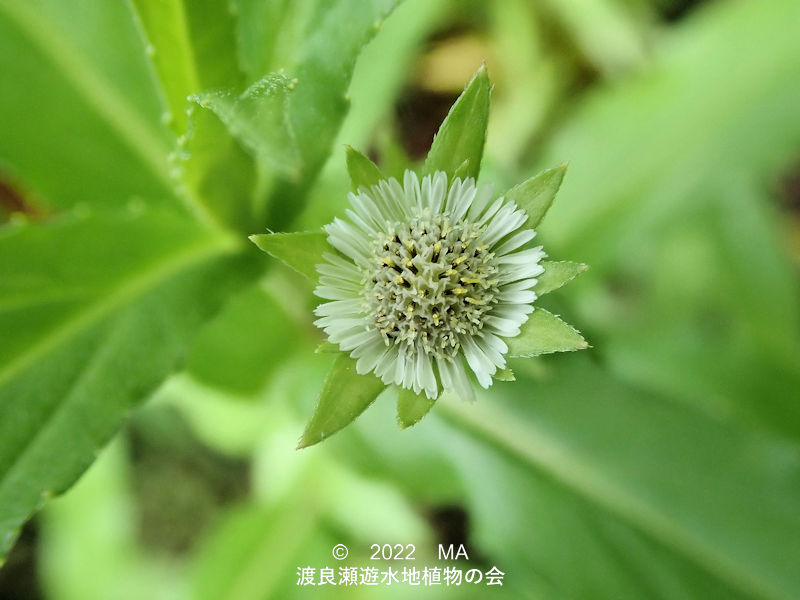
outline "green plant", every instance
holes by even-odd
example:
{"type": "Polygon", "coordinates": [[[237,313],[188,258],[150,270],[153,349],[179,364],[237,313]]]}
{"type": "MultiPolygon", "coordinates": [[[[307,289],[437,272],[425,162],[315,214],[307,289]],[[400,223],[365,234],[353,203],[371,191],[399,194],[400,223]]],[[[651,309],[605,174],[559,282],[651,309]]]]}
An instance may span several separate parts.
{"type": "MultiPolygon", "coordinates": [[[[131,1],[0,0],[0,555],[15,547],[0,573],[0,592],[13,597],[31,574],[47,599],[305,598],[312,593],[296,584],[297,566],[330,566],[335,543],[350,546],[352,565],[368,566],[371,543],[415,543],[419,566],[437,564],[436,547],[449,536],[467,544],[471,561],[508,573],[498,596],[512,598],[795,599],[800,593],[797,507],[800,365],[796,168],[800,138],[800,5],[794,0],[691,3],[654,0],[447,1],[305,0],[131,1]],[[396,392],[388,390],[347,429],[304,453],[294,447],[336,357],[315,350],[323,339],[311,316],[318,302],[307,279],[259,252],[246,236],[263,231],[315,231],[346,210],[349,169],[368,179],[372,167],[343,144],[362,149],[388,177],[426,168],[419,162],[447,108],[483,59],[495,84],[480,177],[503,189],[569,159],[570,171],[536,237],[553,256],[576,257],[592,264],[564,293],[537,298],[536,308],[571,316],[595,349],[509,362],[517,382],[493,385],[472,405],[443,396],[420,424],[401,432],[395,424],[396,392]],[[14,547],[20,525],[43,508],[14,547]]],[[[371,589],[319,586],[320,598],[371,596],[371,589]]],[[[419,596],[473,598],[477,589],[419,588],[419,596]]],[[[382,597],[408,597],[407,586],[375,590],[382,597]]]]}

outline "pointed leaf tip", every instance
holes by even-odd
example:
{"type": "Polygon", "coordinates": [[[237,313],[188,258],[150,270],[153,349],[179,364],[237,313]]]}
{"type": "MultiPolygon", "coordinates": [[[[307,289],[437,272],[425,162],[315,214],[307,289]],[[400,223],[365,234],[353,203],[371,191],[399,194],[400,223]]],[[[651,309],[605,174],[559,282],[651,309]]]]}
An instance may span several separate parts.
{"type": "Polygon", "coordinates": [[[536,308],[527,321],[521,328],[521,332],[518,336],[506,340],[508,347],[508,356],[527,358],[549,353],[575,351],[589,348],[589,344],[578,331],[555,315],[541,308],[536,308]]]}
{"type": "Polygon", "coordinates": [[[435,137],[425,162],[424,173],[428,174],[440,170],[445,172],[451,180],[465,161],[470,160],[462,176],[478,178],[485,141],[489,112],[491,86],[486,68],[483,64],[477,71],[462,93],[451,108],[435,137]]]}
{"type": "Polygon", "coordinates": [[[544,171],[516,186],[504,194],[505,198],[513,202],[520,208],[526,211],[529,217],[527,225],[534,228],[538,226],[551,206],[564,178],[568,166],[566,162],[558,166],[544,171]]]}
{"type": "Polygon", "coordinates": [[[408,428],[419,422],[428,413],[435,403],[436,399],[430,399],[423,393],[417,394],[410,390],[403,388],[398,388],[397,416],[398,424],[402,430],[408,428]]]}
{"type": "Polygon", "coordinates": [[[545,270],[539,277],[534,290],[538,296],[542,296],[555,290],[565,285],[582,273],[589,269],[587,264],[568,261],[542,261],[541,265],[545,270]]]}
{"type": "Polygon", "coordinates": [[[349,145],[345,146],[347,168],[351,181],[351,186],[353,191],[357,191],[360,186],[368,187],[378,183],[386,177],[372,160],[349,145]]]}
{"type": "Polygon", "coordinates": [[[317,232],[276,233],[250,235],[249,239],[263,251],[278,259],[289,267],[303,275],[313,282],[317,281],[316,265],[324,262],[323,253],[332,251],[325,233],[321,231],[317,232]]]}
{"type": "Polygon", "coordinates": [[[297,447],[301,449],[318,443],[348,425],[366,409],[386,387],[381,380],[371,374],[361,375],[356,372],[356,361],[342,352],[336,359],[324,383],[315,411],[304,432],[297,447]]]}

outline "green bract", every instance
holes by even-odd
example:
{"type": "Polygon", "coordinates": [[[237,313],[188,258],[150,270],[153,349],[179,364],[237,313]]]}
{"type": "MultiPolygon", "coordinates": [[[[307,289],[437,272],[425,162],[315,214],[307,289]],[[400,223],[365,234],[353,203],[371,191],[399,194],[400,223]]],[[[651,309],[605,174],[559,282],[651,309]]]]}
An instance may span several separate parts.
{"type": "Polygon", "coordinates": [[[480,69],[454,104],[434,140],[421,176],[406,170],[402,183],[386,176],[366,157],[348,146],[347,165],[354,191],[346,220],[336,219],[320,233],[276,233],[251,236],[252,242],[318,284],[315,294],[325,300],[315,311],[328,340],[323,349],[341,353],[328,376],[314,413],[299,446],[315,444],[353,421],[388,386],[398,387],[398,421],[402,428],[414,425],[426,414],[444,391],[465,400],[474,400],[474,383],[486,389],[495,381],[514,381],[506,360],[589,347],[578,332],[551,313],[532,305],[538,296],[559,288],[587,268],[581,263],[543,261],[543,247],[531,245],[538,226],[553,201],[565,173],[565,165],[541,173],[495,198],[490,187],[475,185],[483,153],[489,110],[490,83],[485,68],[480,69]]]}

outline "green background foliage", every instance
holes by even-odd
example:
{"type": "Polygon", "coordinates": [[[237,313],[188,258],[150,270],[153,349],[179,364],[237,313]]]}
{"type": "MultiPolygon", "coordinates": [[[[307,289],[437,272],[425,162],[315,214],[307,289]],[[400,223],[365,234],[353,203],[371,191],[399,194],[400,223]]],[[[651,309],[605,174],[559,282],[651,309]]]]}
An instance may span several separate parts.
{"type": "MultiPolygon", "coordinates": [[[[371,543],[416,543],[417,567],[437,565],[437,543],[465,542],[473,566],[507,573],[500,597],[541,599],[696,598],[792,600],[800,596],[800,224],[798,193],[800,146],[800,5],[794,0],[690,2],[686,0],[468,0],[226,0],[36,1],[0,0],[0,556],[0,595],[22,599],[249,599],[308,597],[485,597],[486,588],[298,588],[297,566],[368,566],[371,543]],[[553,259],[583,260],[592,268],[540,301],[549,313],[566,315],[593,344],[588,352],[510,361],[516,382],[498,382],[473,405],[442,399],[420,423],[401,431],[396,420],[397,393],[385,391],[350,427],[311,449],[295,450],[335,356],[314,351],[323,339],[312,324],[313,297],[308,279],[258,251],[246,236],[268,231],[315,231],[345,209],[350,171],[375,176],[344,144],[365,152],[389,176],[422,163],[437,128],[464,85],[484,61],[494,86],[480,178],[502,191],[565,161],[570,169],[537,238],[553,259]],[[337,542],[350,546],[350,558],[338,564],[329,553],[337,542]]],[[[443,140],[436,161],[442,165],[475,140],[443,140]]],[[[406,425],[427,409],[400,398],[406,425]]],[[[555,263],[562,279],[585,270],[579,263],[555,263]]]]}

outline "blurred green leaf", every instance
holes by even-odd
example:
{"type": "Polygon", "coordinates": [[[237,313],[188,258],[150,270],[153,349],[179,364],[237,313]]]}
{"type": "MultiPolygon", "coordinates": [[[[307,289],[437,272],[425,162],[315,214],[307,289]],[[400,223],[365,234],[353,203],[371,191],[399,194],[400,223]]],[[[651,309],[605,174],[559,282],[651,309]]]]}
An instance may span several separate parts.
{"type": "Polygon", "coordinates": [[[574,64],[565,60],[564,52],[551,46],[546,38],[552,26],[547,16],[541,14],[543,3],[532,4],[526,0],[510,0],[500,3],[488,3],[493,45],[492,54],[497,65],[493,75],[496,92],[492,99],[491,131],[487,139],[486,155],[496,164],[515,165],[534,139],[537,147],[541,144],[537,139],[550,124],[549,117],[560,108],[563,95],[574,85],[574,64]]]}
{"type": "Polygon", "coordinates": [[[122,3],[91,0],[75,4],[52,0],[29,2],[2,0],[0,6],[0,111],[4,116],[0,147],[0,169],[10,171],[37,203],[56,210],[81,202],[98,206],[121,206],[136,194],[165,203],[175,203],[166,159],[170,149],[169,133],[160,121],[161,109],[139,36],[128,8],[122,3]],[[109,32],[113,32],[113,44],[109,42],[109,32]]]}
{"type": "Polygon", "coordinates": [[[516,384],[492,386],[485,399],[469,405],[445,397],[420,425],[401,432],[388,421],[394,407],[379,402],[352,426],[352,435],[335,437],[326,445],[354,467],[399,487],[424,506],[456,506],[469,515],[469,555],[480,553],[508,574],[503,590],[509,598],[645,598],[703,600],[791,599],[800,585],[796,568],[800,527],[795,508],[800,499],[800,462],[795,445],[771,439],[740,425],[723,424],[669,398],[621,383],[577,354],[550,359],[547,379],[533,380],[520,374],[516,384]],[[436,468],[419,469],[420,461],[434,463],[436,468]]]}
{"type": "Polygon", "coordinates": [[[234,20],[226,0],[210,0],[199,2],[188,0],[132,0],[132,7],[137,15],[147,42],[152,49],[149,54],[157,75],[164,97],[169,120],[176,134],[181,135],[187,131],[186,110],[189,96],[203,91],[223,88],[234,88],[238,90],[243,84],[243,77],[238,65],[234,35],[234,20]]]}
{"type": "MultiPolygon", "coordinates": [[[[338,135],[337,143],[348,144],[358,148],[366,148],[375,141],[374,134],[384,121],[390,118],[403,88],[408,82],[409,73],[413,71],[416,60],[428,37],[452,15],[452,0],[401,0],[390,16],[381,25],[375,36],[363,49],[357,60],[348,92],[352,105],[338,135]]],[[[386,159],[381,152],[381,161],[386,159]]],[[[389,166],[381,162],[381,167],[389,166]]]]}
{"type": "Polygon", "coordinates": [[[302,436],[298,448],[304,448],[318,443],[349,424],[367,408],[386,387],[380,379],[371,374],[365,375],[356,374],[355,361],[345,354],[339,354],[336,359],[326,379],[313,415],[302,436]]]}
{"type": "Polygon", "coordinates": [[[156,554],[149,554],[137,543],[138,531],[135,526],[137,507],[131,492],[129,449],[119,438],[105,449],[79,483],[66,495],[49,504],[38,521],[40,541],[38,560],[41,587],[50,600],[84,600],[88,598],[102,598],[106,600],[135,600],[145,597],[152,600],[174,600],[176,592],[181,586],[181,573],[164,570],[156,554]]]}
{"type": "Polygon", "coordinates": [[[485,66],[481,66],[458,99],[451,108],[434,139],[424,165],[424,173],[432,173],[438,170],[444,171],[451,179],[465,160],[469,161],[465,170],[460,172],[469,177],[478,178],[486,135],[486,129],[488,121],[491,85],[485,66]]]}
{"type": "Polygon", "coordinates": [[[540,296],[551,292],[563,286],[588,269],[586,264],[567,261],[542,261],[541,264],[545,271],[538,277],[538,281],[534,289],[537,295],[540,296]]]}
{"type": "Polygon", "coordinates": [[[733,310],[738,312],[755,342],[776,361],[795,366],[800,376],[800,280],[797,265],[792,263],[776,234],[781,224],[770,198],[749,179],[738,175],[723,178],[713,196],[717,200],[714,206],[716,219],[711,227],[718,232],[720,261],[728,267],[720,284],[725,288],[733,310]]]}
{"type": "Polygon", "coordinates": [[[610,0],[546,0],[539,9],[549,11],[569,38],[589,63],[605,75],[614,75],[645,64],[648,52],[648,29],[635,12],[624,5],[610,0]]]}
{"type": "Polygon", "coordinates": [[[381,172],[379,168],[367,157],[358,151],[348,145],[346,148],[347,160],[347,168],[350,178],[353,191],[357,191],[360,186],[368,187],[377,183],[386,178],[381,172]]]}
{"type": "Polygon", "coordinates": [[[792,599],[800,587],[798,572],[800,523],[794,508],[800,499],[800,464],[795,446],[771,440],[746,429],[717,423],[684,405],[616,383],[609,376],[576,357],[562,363],[548,382],[535,382],[535,401],[526,385],[504,386],[504,398],[468,406],[452,402],[441,403],[437,412],[469,432],[469,441],[457,430],[440,441],[457,447],[454,457],[467,479],[477,546],[525,578],[544,578],[552,588],[552,597],[601,598],[792,599]],[[581,569],[575,571],[575,547],[579,549],[581,569]]]}
{"type": "Polygon", "coordinates": [[[318,274],[315,266],[324,262],[323,253],[333,251],[324,232],[296,232],[294,233],[276,233],[252,235],[248,238],[262,250],[277,258],[293,269],[313,282],[317,282],[318,274]]]}
{"type": "Polygon", "coordinates": [[[0,555],[7,552],[20,525],[45,498],[65,490],[84,470],[115,431],[128,410],[138,403],[173,369],[193,331],[218,308],[227,294],[252,274],[243,262],[224,258],[235,247],[228,237],[205,230],[170,212],[146,210],[140,214],[102,215],[64,218],[44,225],[8,227],[0,236],[0,454],[0,555]]]}
{"type": "MultiPolygon", "coordinates": [[[[431,554],[425,550],[432,546],[427,524],[416,508],[390,486],[353,473],[324,452],[299,453],[283,442],[284,430],[276,431],[256,458],[254,478],[270,491],[266,499],[263,492],[255,491],[255,505],[235,508],[218,523],[208,540],[201,548],[192,573],[192,597],[197,599],[244,600],[259,598],[305,598],[309,587],[297,585],[297,567],[332,567],[335,581],[340,581],[337,565],[331,563],[331,550],[337,544],[345,543],[349,550],[346,566],[366,565],[370,545],[376,537],[416,544],[416,558],[424,560],[431,554]],[[289,476],[289,482],[277,481],[284,473],[289,476]],[[284,488],[279,496],[274,494],[276,486],[284,488]]],[[[351,586],[325,585],[314,588],[314,595],[324,598],[351,598],[355,590],[351,586]]],[[[369,588],[367,595],[383,598],[404,598],[405,586],[382,586],[369,588]]],[[[270,421],[281,420],[279,412],[270,421]]]]}
{"type": "Polygon", "coordinates": [[[196,567],[192,597],[197,600],[246,600],[261,598],[277,597],[280,589],[286,587],[287,574],[293,577],[297,565],[292,561],[300,561],[319,524],[313,503],[295,493],[277,506],[252,506],[240,507],[230,512],[204,548],[196,567]]]}
{"type": "Polygon", "coordinates": [[[542,149],[541,165],[569,158],[572,171],[541,229],[550,250],[591,259],[592,271],[580,280],[581,318],[608,356],[610,369],[629,381],[703,408],[711,414],[800,438],[794,390],[800,380],[799,342],[800,300],[796,270],[777,241],[784,226],[775,213],[776,177],[796,158],[800,129],[796,108],[800,102],[800,40],[793,25],[800,19],[800,5],[790,0],[768,0],[757,7],[748,3],[712,4],[664,33],[648,69],[617,84],[601,86],[575,105],[570,116],[542,149]],[[621,156],[625,156],[625,177],[614,176],[621,156]]]}
{"type": "Polygon", "coordinates": [[[398,423],[403,430],[416,424],[428,413],[435,403],[435,399],[430,399],[423,393],[418,394],[405,388],[398,388],[397,415],[398,423]]]}
{"type": "Polygon", "coordinates": [[[514,203],[528,214],[527,226],[536,229],[550,208],[560,187],[568,166],[564,164],[557,167],[544,171],[509,190],[504,195],[505,199],[514,203]]]}
{"type": "Polygon", "coordinates": [[[794,26],[800,18],[800,4],[791,0],[766,0],[758,5],[747,3],[714,4],[665,35],[647,69],[615,85],[607,85],[584,97],[541,152],[539,164],[551,164],[569,157],[571,172],[544,227],[548,240],[581,256],[592,256],[591,264],[600,268],[595,256],[612,261],[636,228],[629,227],[632,215],[641,218],[640,229],[655,218],[671,218],[673,212],[688,206],[703,195],[707,182],[724,179],[732,173],[750,173],[761,181],[796,155],[800,126],[795,110],[800,101],[800,42],[794,26]],[[625,157],[625,176],[616,178],[620,157],[625,157]]]}
{"type": "Polygon", "coordinates": [[[572,351],[584,349],[590,347],[579,332],[553,314],[541,308],[536,308],[521,328],[521,333],[517,336],[506,340],[508,347],[508,355],[512,357],[532,357],[548,353],[572,351]]]}

